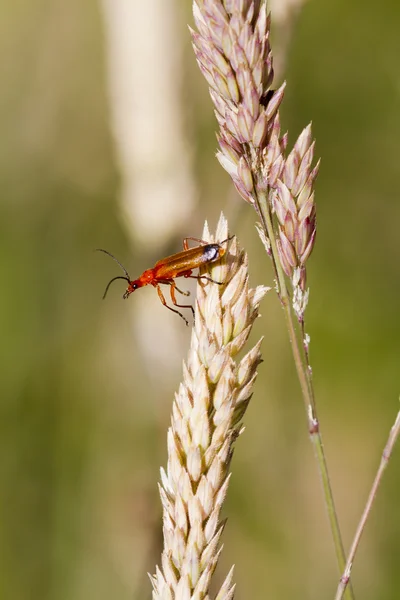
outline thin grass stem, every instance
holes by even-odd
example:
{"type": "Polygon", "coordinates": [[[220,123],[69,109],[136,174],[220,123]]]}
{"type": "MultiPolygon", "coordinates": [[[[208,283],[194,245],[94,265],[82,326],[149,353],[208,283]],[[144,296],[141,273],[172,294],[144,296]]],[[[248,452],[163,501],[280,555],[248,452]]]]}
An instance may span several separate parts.
{"type": "MultiPolygon", "coordinates": [[[[328,468],[323,446],[317,415],[313,384],[307,355],[304,348],[304,344],[300,342],[298,333],[294,324],[292,311],[284,274],[279,260],[271,216],[268,206],[267,192],[257,192],[257,201],[258,211],[263,224],[266,228],[266,233],[271,245],[271,251],[278,284],[278,290],[285,317],[292,353],[301,389],[308,422],[308,426],[310,437],[313,447],[322,484],[326,507],[334,544],[336,557],[339,570],[342,574],[346,562],[346,558],[331,486],[328,468]]],[[[346,596],[349,600],[354,598],[352,587],[348,585],[346,596]]]]}
{"type": "Polygon", "coordinates": [[[395,422],[390,431],[387,443],[382,454],[382,457],[363,512],[356,531],[347,560],[345,567],[336,592],[335,600],[341,600],[346,592],[349,584],[351,572],[357,550],[368,519],[370,515],[377,493],[385,471],[393,451],[396,442],[400,432],[400,412],[399,410],[395,422]]]}

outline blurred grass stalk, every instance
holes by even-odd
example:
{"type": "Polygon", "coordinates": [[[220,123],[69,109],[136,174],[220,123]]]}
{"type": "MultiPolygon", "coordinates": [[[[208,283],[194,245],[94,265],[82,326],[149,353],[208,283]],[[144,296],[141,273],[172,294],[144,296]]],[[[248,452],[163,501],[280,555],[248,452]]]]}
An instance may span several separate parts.
{"type": "Polygon", "coordinates": [[[153,0],[149,3],[138,0],[102,0],[106,39],[105,47],[108,69],[109,101],[114,138],[121,178],[121,200],[125,226],[131,239],[139,242],[144,249],[160,250],[183,227],[193,210],[196,194],[193,182],[191,154],[185,126],[181,92],[184,71],[182,52],[184,27],[179,27],[179,13],[173,0],[153,0]]]}
{"type": "MultiPolygon", "coordinates": [[[[105,52],[108,69],[108,90],[110,113],[116,157],[120,175],[120,201],[122,222],[132,246],[139,249],[141,261],[148,267],[144,260],[153,260],[155,254],[164,250],[176,236],[180,236],[193,212],[197,192],[194,181],[188,129],[185,125],[182,95],[184,73],[183,62],[183,36],[186,29],[180,23],[178,7],[173,0],[152,0],[148,3],[137,0],[103,0],[101,4],[105,31],[105,52]]],[[[155,294],[145,294],[137,297],[132,307],[133,326],[141,355],[150,372],[156,362],[161,375],[167,376],[182,353],[182,342],[179,329],[159,311],[159,301],[155,294]],[[169,339],[168,344],[161,344],[159,339],[169,339]]]]}

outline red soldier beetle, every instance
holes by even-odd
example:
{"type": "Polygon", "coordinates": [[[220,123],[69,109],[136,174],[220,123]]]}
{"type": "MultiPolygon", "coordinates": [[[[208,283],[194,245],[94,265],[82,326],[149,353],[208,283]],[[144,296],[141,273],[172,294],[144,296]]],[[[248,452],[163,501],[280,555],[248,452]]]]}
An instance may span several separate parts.
{"type": "Polygon", "coordinates": [[[183,239],[183,251],[159,260],[154,267],[143,272],[138,279],[132,280],[126,268],[120,263],[116,257],[106,250],[102,249],[96,249],[108,255],[121,267],[126,276],[116,276],[108,282],[102,299],[106,297],[109,287],[115,280],[122,279],[128,282],[128,286],[122,298],[127,299],[135,290],[150,284],[156,288],[161,302],[167,308],[178,315],[188,324],[187,320],[180,311],[168,305],[161,289],[160,284],[170,285],[170,294],[173,305],[179,308],[191,308],[194,317],[194,310],[192,304],[184,305],[177,302],[175,293],[176,291],[185,296],[189,296],[191,292],[179,290],[174,279],[181,277],[207,281],[221,285],[222,282],[215,281],[207,275],[193,275],[192,270],[214,262],[221,258],[227,251],[222,245],[230,241],[235,236],[231,236],[219,243],[209,243],[198,238],[188,237],[183,239]],[[189,249],[188,240],[199,242],[198,246],[189,249]]]}

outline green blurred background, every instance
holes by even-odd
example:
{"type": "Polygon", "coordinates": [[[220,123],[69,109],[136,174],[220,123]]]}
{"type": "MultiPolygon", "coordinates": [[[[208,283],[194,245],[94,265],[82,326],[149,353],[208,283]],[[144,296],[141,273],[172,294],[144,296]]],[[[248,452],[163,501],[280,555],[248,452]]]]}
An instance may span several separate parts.
{"type": "MultiPolygon", "coordinates": [[[[213,228],[222,208],[249,254],[253,284],[271,284],[272,273],[254,229],[255,214],[233,194],[230,181],[215,159],[215,124],[205,85],[195,64],[185,23],[191,21],[189,1],[169,6],[178,21],[183,72],[169,74],[179,82],[197,200],[189,218],[168,239],[138,240],[128,226],[119,201],[123,180],[110,118],[108,47],[102,5],[92,1],[3,0],[0,5],[0,218],[1,320],[0,597],[15,600],[66,600],[151,598],[146,572],[153,572],[161,551],[161,512],[157,489],[160,465],[166,465],[166,432],[173,392],[178,386],[189,335],[183,324],[158,303],[137,338],[139,296],[121,302],[122,284],[102,303],[103,289],[118,267],[91,251],[100,245],[115,253],[135,276],[163,255],[178,250],[184,235],[200,235],[205,217],[213,228]]],[[[399,404],[400,294],[399,198],[400,100],[400,7],[397,1],[308,1],[287,30],[276,27],[273,38],[278,52],[281,38],[288,37],[283,77],[289,82],[282,112],[283,128],[289,130],[291,144],[311,119],[322,164],[317,186],[318,238],[309,266],[310,301],[307,322],[322,431],[346,548],[351,540],[399,404]]],[[[337,577],[334,555],[283,318],[276,296],[271,293],[264,301],[255,336],[264,335],[264,361],[246,419],[246,432],[237,444],[225,514],[229,519],[224,535],[225,547],[215,579],[221,582],[230,566],[236,563],[237,598],[333,598],[337,577]]],[[[358,598],[398,599],[400,592],[400,474],[400,452],[397,448],[381,489],[354,568],[353,584],[358,598]]],[[[149,303],[155,291],[145,289],[140,297],[149,303]]]]}

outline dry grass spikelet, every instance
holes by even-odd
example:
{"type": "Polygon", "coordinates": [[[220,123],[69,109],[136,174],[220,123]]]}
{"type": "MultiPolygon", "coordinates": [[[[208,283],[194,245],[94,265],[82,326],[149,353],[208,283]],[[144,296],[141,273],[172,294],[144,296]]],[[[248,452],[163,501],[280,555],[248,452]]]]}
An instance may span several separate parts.
{"type": "Polygon", "coordinates": [[[230,174],[236,188],[243,198],[251,204],[255,204],[255,166],[267,168],[268,186],[270,177],[276,178],[282,168],[283,159],[280,155],[285,147],[286,140],[276,140],[276,133],[279,129],[278,109],[283,98],[285,83],[277,90],[270,89],[273,79],[272,54],[270,44],[270,21],[265,2],[256,2],[249,0],[197,0],[193,5],[194,20],[198,31],[191,30],[194,51],[200,69],[210,87],[210,93],[219,127],[218,139],[220,148],[217,156],[222,166],[230,174]],[[269,142],[274,139],[274,152],[269,142]]]}
{"type": "MultiPolygon", "coordinates": [[[[227,492],[230,475],[229,471],[234,442],[242,430],[242,418],[250,401],[257,367],[261,360],[260,348],[261,340],[238,362],[235,358],[245,345],[258,312],[259,303],[268,289],[262,286],[252,289],[248,285],[247,257],[234,237],[221,260],[210,269],[210,276],[221,284],[198,282],[195,320],[187,362],[183,366],[183,379],[173,404],[171,425],[168,431],[168,470],[161,469],[160,493],[163,507],[163,526],[164,546],[160,565],[152,579],[154,600],[199,599],[208,598],[210,582],[221,551],[220,540],[224,525],[220,518],[221,507],[227,492]]],[[[202,238],[209,242],[225,240],[228,236],[228,223],[221,214],[215,237],[211,235],[206,224],[202,238]]],[[[234,591],[232,568],[217,595],[218,600],[232,599],[234,591]]]]}
{"type": "Polygon", "coordinates": [[[302,323],[308,299],[306,284],[306,263],[314,247],[316,230],[316,212],[314,198],[314,184],[320,163],[313,167],[314,144],[309,124],[299,136],[292,150],[287,154],[288,134],[281,135],[279,108],[284,96],[285,82],[277,89],[272,88],[274,73],[270,37],[271,20],[265,1],[241,0],[194,0],[193,11],[197,31],[191,30],[193,46],[198,65],[209,86],[219,127],[217,159],[229,174],[240,195],[256,209],[264,224],[262,240],[269,254],[271,238],[276,240],[275,261],[280,263],[283,271],[290,279],[293,309],[298,319],[302,323]],[[261,199],[265,195],[268,205],[263,208],[261,199]]]}

